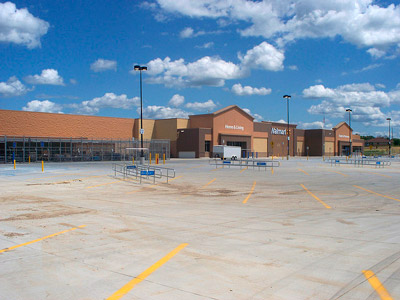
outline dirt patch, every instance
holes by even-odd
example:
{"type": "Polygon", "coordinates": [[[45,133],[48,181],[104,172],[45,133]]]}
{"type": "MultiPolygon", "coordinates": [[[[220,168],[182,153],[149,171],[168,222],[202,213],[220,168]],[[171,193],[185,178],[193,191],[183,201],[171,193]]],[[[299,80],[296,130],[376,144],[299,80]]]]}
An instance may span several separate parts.
{"type": "Polygon", "coordinates": [[[20,233],[11,232],[9,233],[4,233],[3,235],[7,237],[23,236],[26,234],[20,233]]]}
{"type": "Polygon", "coordinates": [[[297,191],[282,192],[278,193],[281,195],[290,195],[299,194],[304,192],[304,190],[295,190],[297,191]]]}
{"type": "Polygon", "coordinates": [[[344,220],[345,219],[336,219],[337,222],[349,225],[357,225],[353,222],[344,220]]]}
{"type": "Polygon", "coordinates": [[[1,219],[0,221],[9,221],[26,220],[45,219],[52,218],[61,217],[78,214],[84,214],[93,212],[93,210],[88,210],[68,209],[65,209],[57,211],[45,212],[29,213],[17,215],[6,219],[1,219]]]}
{"type": "Polygon", "coordinates": [[[0,197],[0,202],[4,202],[2,203],[9,202],[28,203],[40,203],[53,202],[57,202],[57,200],[41,197],[40,197],[20,195],[18,196],[12,196],[0,197]]]}

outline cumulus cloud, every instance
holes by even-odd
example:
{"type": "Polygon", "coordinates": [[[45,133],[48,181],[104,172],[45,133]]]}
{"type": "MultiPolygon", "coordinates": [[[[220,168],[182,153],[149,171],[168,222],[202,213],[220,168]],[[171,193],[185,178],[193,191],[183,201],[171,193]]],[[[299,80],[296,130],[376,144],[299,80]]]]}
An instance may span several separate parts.
{"type": "Polygon", "coordinates": [[[200,102],[188,103],[184,106],[187,108],[200,111],[203,110],[205,110],[210,111],[215,109],[216,107],[216,105],[211,99],[205,102],[200,102]]]}
{"type": "Polygon", "coordinates": [[[211,57],[207,56],[190,63],[186,63],[183,58],[173,61],[168,56],[163,60],[159,58],[153,60],[148,63],[148,74],[152,77],[147,80],[150,83],[163,84],[170,87],[173,86],[183,87],[192,86],[200,86],[204,85],[211,86],[222,86],[225,84],[225,80],[239,78],[241,75],[241,71],[240,67],[231,62],[225,61],[217,57],[211,57]]]}
{"type": "Polygon", "coordinates": [[[116,71],[117,67],[117,62],[114,60],[108,60],[100,58],[99,59],[92,63],[90,67],[91,70],[95,72],[101,72],[109,70],[112,70],[116,71]]]}
{"type": "Polygon", "coordinates": [[[30,75],[25,77],[24,80],[29,83],[31,84],[44,85],[64,85],[64,83],[63,78],[59,75],[57,70],[51,69],[46,69],[42,71],[40,75],[30,75]]]}
{"type": "Polygon", "coordinates": [[[197,48],[204,49],[208,49],[213,47],[214,45],[214,43],[212,42],[206,42],[208,43],[203,43],[205,44],[198,46],[194,46],[197,48]]]}
{"type": "Polygon", "coordinates": [[[240,64],[226,61],[218,57],[214,57],[206,56],[193,62],[187,62],[182,58],[173,61],[168,56],[165,59],[157,58],[147,63],[150,78],[146,79],[148,83],[157,84],[163,84],[168,87],[187,87],[210,86],[215,86],[219,87],[224,85],[226,80],[237,79],[248,75],[251,69],[261,69],[273,71],[278,71],[283,69],[283,64],[284,56],[283,51],[279,50],[268,43],[264,42],[251,49],[244,55],[239,54],[240,64]]]}
{"type": "Polygon", "coordinates": [[[243,108],[244,111],[253,117],[254,117],[254,121],[257,122],[261,122],[263,118],[262,116],[256,113],[253,113],[249,110],[251,109],[245,108],[243,108]]]}
{"type": "Polygon", "coordinates": [[[29,13],[27,8],[17,9],[15,4],[11,2],[6,2],[4,3],[0,3],[0,42],[13,43],[25,46],[30,49],[42,46],[41,45],[40,38],[47,33],[49,27],[49,23],[36,17],[29,13]]]}
{"type": "Polygon", "coordinates": [[[70,106],[75,109],[78,113],[85,114],[95,114],[99,112],[101,108],[112,108],[131,109],[136,106],[140,105],[140,97],[128,98],[126,94],[117,95],[113,93],[107,93],[103,96],[94,98],[91,100],[84,101],[79,104],[74,104],[70,106]]]}
{"type": "Polygon", "coordinates": [[[270,44],[266,42],[262,42],[262,43],[247,51],[247,52],[243,57],[239,57],[243,66],[250,69],[261,69],[273,71],[278,71],[283,69],[283,62],[285,57],[283,51],[277,49],[270,44]]]}
{"type": "Polygon", "coordinates": [[[327,124],[322,123],[324,122],[319,121],[315,121],[315,122],[306,123],[300,122],[299,121],[298,128],[307,129],[332,129],[333,125],[331,123],[327,124]]]}
{"type": "MultiPolygon", "coordinates": [[[[153,105],[155,106],[148,106],[144,108],[143,109],[143,114],[145,118],[156,119],[160,119],[179,118],[188,118],[189,114],[188,112],[182,110],[177,108],[172,108],[163,106],[159,106],[153,105]]],[[[140,109],[138,109],[137,112],[140,113],[140,109]]]]}
{"type": "Polygon", "coordinates": [[[187,27],[183,29],[180,33],[180,37],[183,38],[190,38],[194,36],[194,31],[191,27],[187,27]]]}
{"type": "Polygon", "coordinates": [[[185,99],[184,96],[177,94],[176,94],[170,99],[169,104],[170,105],[176,107],[180,106],[184,103],[185,99]]]}
{"type": "Polygon", "coordinates": [[[47,100],[39,101],[41,100],[33,100],[29,102],[21,109],[24,111],[44,112],[53,113],[62,113],[61,108],[62,110],[62,106],[51,101],[47,100]]]}
{"type": "Polygon", "coordinates": [[[282,45],[299,39],[314,38],[332,38],[339,36],[344,40],[359,47],[365,47],[379,50],[380,52],[373,50],[368,53],[372,55],[382,55],[391,46],[398,47],[400,40],[400,6],[392,4],[385,7],[372,0],[317,1],[313,0],[300,1],[284,0],[255,1],[239,0],[228,1],[224,0],[208,0],[196,1],[174,0],[157,0],[158,5],[164,13],[187,16],[193,18],[211,18],[221,20],[227,23],[232,22],[242,22],[247,27],[239,31],[244,36],[259,36],[269,39],[273,39],[282,45]]]}
{"type": "Polygon", "coordinates": [[[400,94],[400,89],[396,89],[389,92],[377,91],[374,86],[368,83],[364,83],[360,84],[351,84],[343,85],[333,89],[324,87],[323,85],[312,86],[302,91],[305,98],[318,98],[324,100],[320,103],[312,106],[307,110],[310,114],[324,114],[333,117],[339,117],[344,118],[347,116],[346,109],[351,107],[352,111],[352,120],[364,123],[364,125],[382,126],[380,124],[385,123],[386,118],[386,114],[382,112],[381,108],[388,107],[392,104],[396,103],[397,98],[400,94]]]}
{"type": "Polygon", "coordinates": [[[269,87],[268,89],[264,87],[259,88],[255,88],[250,86],[245,86],[243,87],[240,83],[232,86],[232,92],[240,96],[259,95],[265,95],[270,94],[272,90],[269,87]]]}
{"type": "Polygon", "coordinates": [[[5,97],[9,97],[18,96],[26,94],[30,90],[26,88],[26,86],[19,81],[17,77],[13,76],[6,81],[8,82],[0,82],[0,94],[5,97]]]}

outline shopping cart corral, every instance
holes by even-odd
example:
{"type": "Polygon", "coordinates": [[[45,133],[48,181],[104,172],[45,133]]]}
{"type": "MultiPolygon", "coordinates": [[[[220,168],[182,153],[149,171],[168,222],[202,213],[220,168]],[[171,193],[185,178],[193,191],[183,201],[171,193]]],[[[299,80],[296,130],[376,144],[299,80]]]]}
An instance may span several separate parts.
{"type": "Polygon", "coordinates": [[[369,166],[374,166],[377,168],[385,168],[383,167],[392,165],[390,160],[379,159],[365,158],[361,157],[363,158],[349,158],[351,159],[345,158],[333,158],[325,160],[326,163],[330,163],[332,167],[333,166],[348,165],[353,165],[358,167],[369,166]]]}
{"type": "Polygon", "coordinates": [[[136,165],[128,164],[121,164],[115,163],[112,165],[112,169],[114,172],[114,176],[121,176],[125,179],[129,178],[132,179],[137,179],[141,184],[143,180],[144,181],[153,181],[154,184],[158,179],[160,180],[165,179],[167,184],[171,178],[175,178],[175,169],[155,166],[135,164],[136,165]]]}
{"type": "Polygon", "coordinates": [[[223,160],[218,158],[214,158],[209,160],[210,165],[215,165],[216,168],[224,168],[239,167],[240,169],[244,168],[256,170],[265,170],[269,168],[275,168],[280,166],[280,162],[278,161],[271,160],[253,159],[243,159],[227,160],[223,160]]]}

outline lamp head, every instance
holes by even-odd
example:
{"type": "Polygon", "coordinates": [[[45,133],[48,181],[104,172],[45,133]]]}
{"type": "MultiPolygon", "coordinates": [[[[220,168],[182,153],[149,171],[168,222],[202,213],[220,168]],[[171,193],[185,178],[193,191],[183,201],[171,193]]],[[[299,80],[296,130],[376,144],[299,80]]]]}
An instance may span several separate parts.
{"type": "Polygon", "coordinates": [[[346,109],[346,112],[352,112],[352,109],[348,109],[350,108],[346,109]]]}
{"type": "Polygon", "coordinates": [[[389,121],[392,119],[390,118],[385,119],[389,121]]]}
{"type": "Polygon", "coordinates": [[[283,98],[288,99],[292,98],[291,97],[290,95],[284,95],[283,98]]]}
{"type": "Polygon", "coordinates": [[[135,71],[139,71],[141,67],[139,65],[135,65],[134,68],[135,71]]]}

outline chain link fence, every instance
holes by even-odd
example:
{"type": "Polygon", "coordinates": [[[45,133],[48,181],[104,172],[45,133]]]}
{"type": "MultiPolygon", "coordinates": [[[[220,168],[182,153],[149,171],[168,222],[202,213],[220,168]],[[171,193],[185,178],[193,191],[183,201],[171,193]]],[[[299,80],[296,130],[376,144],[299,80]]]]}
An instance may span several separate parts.
{"type": "MultiPolygon", "coordinates": [[[[139,159],[141,152],[138,148],[141,147],[141,140],[93,140],[72,138],[68,139],[21,137],[0,136],[0,163],[13,163],[14,160],[20,163],[41,161],[56,162],[87,161],[132,161],[132,159],[139,159]]],[[[147,160],[150,153],[154,158],[156,153],[162,158],[164,153],[166,159],[170,159],[170,140],[143,140],[143,147],[149,149],[143,152],[147,160]]]]}

